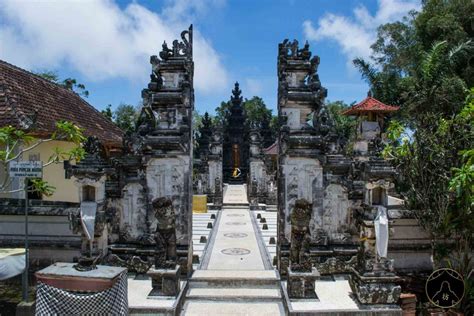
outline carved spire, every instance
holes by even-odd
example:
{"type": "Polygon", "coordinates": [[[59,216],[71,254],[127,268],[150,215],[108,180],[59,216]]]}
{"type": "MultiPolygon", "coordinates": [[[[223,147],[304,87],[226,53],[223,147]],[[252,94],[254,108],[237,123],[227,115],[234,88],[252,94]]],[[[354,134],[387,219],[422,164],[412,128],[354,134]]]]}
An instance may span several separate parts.
{"type": "Polygon", "coordinates": [[[187,58],[192,59],[193,30],[193,25],[191,24],[188,30],[184,30],[181,34],[182,41],[174,40],[172,44],[172,48],[169,48],[165,40],[162,45],[162,51],[158,54],[162,60],[166,60],[173,57],[183,57],[187,58]]]}
{"type": "Polygon", "coordinates": [[[239,87],[239,83],[237,81],[235,84],[234,90],[233,88],[232,93],[231,100],[233,104],[239,104],[241,103],[243,99],[242,100],[241,92],[242,92],[239,87]]]}

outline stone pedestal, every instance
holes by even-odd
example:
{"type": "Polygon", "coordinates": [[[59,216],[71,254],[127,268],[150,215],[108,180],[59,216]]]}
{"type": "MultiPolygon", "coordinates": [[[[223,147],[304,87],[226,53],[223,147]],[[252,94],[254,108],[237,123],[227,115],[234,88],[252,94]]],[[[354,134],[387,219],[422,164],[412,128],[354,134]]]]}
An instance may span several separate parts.
{"type": "Polygon", "coordinates": [[[73,263],[66,263],[58,262],[34,274],[37,280],[36,295],[36,315],[81,315],[88,314],[119,315],[124,315],[128,313],[128,289],[127,271],[125,268],[97,265],[95,269],[87,271],[79,271],[75,269],[73,263]]]}
{"type": "Polygon", "coordinates": [[[180,291],[180,281],[179,277],[180,273],[180,266],[176,265],[175,269],[157,269],[153,267],[148,270],[147,274],[151,277],[152,281],[152,286],[153,288],[148,297],[157,296],[172,296],[176,297],[180,291]]]}
{"type": "Polygon", "coordinates": [[[304,299],[317,298],[315,290],[315,281],[320,275],[316,268],[313,268],[311,272],[300,272],[292,271],[291,268],[288,268],[288,278],[287,289],[289,297],[292,298],[304,299]]]}
{"type": "Polygon", "coordinates": [[[401,290],[401,286],[396,283],[400,278],[394,274],[378,275],[375,273],[367,273],[361,274],[358,270],[353,268],[353,274],[351,277],[350,283],[352,290],[357,297],[359,302],[362,304],[396,304],[400,298],[401,290]]]}

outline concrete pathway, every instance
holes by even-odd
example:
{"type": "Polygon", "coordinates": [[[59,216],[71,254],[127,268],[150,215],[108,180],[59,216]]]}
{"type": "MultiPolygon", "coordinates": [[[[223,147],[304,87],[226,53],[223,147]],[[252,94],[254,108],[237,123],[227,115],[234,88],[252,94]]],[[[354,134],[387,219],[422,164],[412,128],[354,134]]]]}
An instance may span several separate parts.
{"type": "Polygon", "coordinates": [[[265,246],[260,236],[256,222],[249,209],[245,185],[227,185],[224,197],[224,204],[217,221],[200,269],[195,271],[190,279],[182,315],[284,315],[285,311],[282,302],[279,274],[268,264],[264,264],[270,260],[266,256],[265,246]]]}
{"type": "Polygon", "coordinates": [[[228,208],[224,206],[224,208],[221,213],[218,225],[216,228],[214,244],[213,243],[209,261],[205,268],[209,270],[265,270],[262,258],[257,241],[257,236],[252,223],[251,215],[248,208],[228,208]]]}
{"type": "Polygon", "coordinates": [[[224,206],[225,205],[231,205],[236,204],[247,205],[248,207],[248,202],[247,198],[246,187],[245,185],[226,185],[225,192],[223,199],[224,206]]]}

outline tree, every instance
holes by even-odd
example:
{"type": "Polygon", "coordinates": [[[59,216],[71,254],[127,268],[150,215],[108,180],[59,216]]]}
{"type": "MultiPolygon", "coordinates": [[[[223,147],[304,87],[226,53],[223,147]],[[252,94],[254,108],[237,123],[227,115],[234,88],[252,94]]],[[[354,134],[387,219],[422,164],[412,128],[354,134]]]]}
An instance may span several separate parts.
{"type": "MultiPolygon", "coordinates": [[[[8,166],[10,162],[24,159],[24,155],[40,145],[49,142],[56,140],[66,141],[74,143],[76,146],[67,151],[59,147],[54,148],[53,152],[46,163],[42,164],[44,169],[53,164],[59,163],[65,160],[77,161],[83,158],[84,152],[81,145],[85,139],[80,128],[72,123],[64,121],[58,121],[56,124],[56,130],[49,138],[41,139],[35,139],[30,132],[24,131],[11,126],[5,126],[0,128],[0,167],[6,176],[0,184],[0,193],[13,193],[23,191],[24,187],[12,191],[11,186],[13,179],[8,176],[8,166]]],[[[46,195],[50,195],[54,192],[55,188],[44,181],[40,179],[33,179],[31,188],[27,190],[46,195]]]]}
{"type": "Polygon", "coordinates": [[[255,124],[259,125],[262,121],[267,120],[269,121],[271,117],[271,110],[267,108],[262,98],[258,97],[259,96],[255,96],[250,99],[245,99],[242,105],[244,109],[246,115],[246,119],[249,125],[255,124]]]}
{"type": "Polygon", "coordinates": [[[383,151],[384,157],[393,159],[406,185],[402,193],[406,200],[409,208],[418,219],[421,225],[431,234],[434,244],[434,252],[437,265],[444,265],[448,264],[466,274],[472,267],[472,261],[465,259],[470,256],[472,239],[474,235],[474,194],[474,133],[474,88],[461,112],[449,119],[430,114],[425,116],[423,126],[416,129],[412,136],[408,135],[404,125],[398,121],[392,121],[388,129],[389,143],[383,151]],[[454,248],[449,246],[454,240],[454,248]]]}
{"type": "Polygon", "coordinates": [[[113,121],[113,113],[111,108],[111,104],[107,105],[106,109],[102,110],[101,112],[109,121],[113,121]]]}
{"type": "Polygon", "coordinates": [[[471,20],[474,15],[474,3],[469,0],[427,0],[422,2],[422,11],[410,13],[403,21],[380,25],[376,42],[371,46],[373,54],[369,61],[356,58],[354,63],[370,86],[374,96],[383,102],[401,106],[399,120],[392,121],[387,130],[389,142],[382,154],[387,158],[391,158],[400,174],[397,188],[404,197],[408,207],[418,219],[422,227],[431,235],[436,266],[450,266],[460,271],[468,282],[468,289],[463,306],[465,314],[473,314],[468,305],[474,306],[474,284],[469,280],[473,263],[471,256],[474,232],[473,200],[474,122],[474,91],[467,88],[474,86],[474,25],[471,20]]]}
{"type": "Polygon", "coordinates": [[[226,123],[228,115],[230,114],[230,109],[232,105],[230,101],[224,102],[223,100],[220,105],[215,109],[216,114],[213,119],[214,123],[220,124],[224,125],[226,123]]]}
{"type": "Polygon", "coordinates": [[[113,113],[113,122],[120,128],[126,132],[133,132],[135,128],[135,124],[137,119],[137,112],[134,106],[132,105],[121,103],[113,113]]]}
{"type": "MultiPolygon", "coordinates": [[[[264,148],[268,147],[273,144],[277,136],[277,132],[275,128],[272,129],[272,110],[268,109],[263,99],[257,96],[255,96],[250,99],[245,99],[242,105],[244,109],[246,116],[246,126],[247,130],[253,125],[258,126],[263,143],[262,144],[264,148]]],[[[277,120],[273,120],[274,124],[277,120]]]]}
{"type": "Polygon", "coordinates": [[[445,116],[451,115],[460,111],[460,106],[467,95],[467,87],[471,87],[474,83],[473,55],[474,51],[473,39],[474,33],[474,26],[471,22],[474,11],[474,3],[469,0],[428,0],[423,2],[423,6],[421,12],[412,12],[401,21],[380,25],[376,42],[371,46],[372,56],[369,61],[355,58],[354,63],[370,86],[374,97],[388,104],[401,106],[400,116],[403,120],[408,121],[416,120],[426,110],[426,106],[431,107],[429,111],[445,116]],[[427,78],[426,73],[427,68],[429,73],[442,76],[427,78]],[[434,65],[439,69],[430,69],[425,65],[434,65]],[[419,103],[420,98],[426,100],[425,104],[419,103]],[[417,98],[418,102],[409,102],[417,98]],[[432,56],[431,60],[426,56],[432,56]]]}
{"type": "Polygon", "coordinates": [[[56,72],[48,70],[45,71],[37,72],[32,72],[35,74],[45,79],[61,86],[76,93],[81,96],[86,97],[90,96],[89,95],[89,91],[87,90],[86,89],[85,85],[81,83],[77,83],[77,80],[73,78],[68,78],[61,80],[57,74],[56,72]]]}
{"type": "Polygon", "coordinates": [[[342,101],[336,101],[332,102],[327,100],[326,106],[332,118],[335,125],[336,133],[341,137],[345,139],[350,139],[351,135],[355,133],[356,121],[353,117],[347,116],[341,114],[344,110],[350,107],[350,105],[348,105],[342,101]]]}

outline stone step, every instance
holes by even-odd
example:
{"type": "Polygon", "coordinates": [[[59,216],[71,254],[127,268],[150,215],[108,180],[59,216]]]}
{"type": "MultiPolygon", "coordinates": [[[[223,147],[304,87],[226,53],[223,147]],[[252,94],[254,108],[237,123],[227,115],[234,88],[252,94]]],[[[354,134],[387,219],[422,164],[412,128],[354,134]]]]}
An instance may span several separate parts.
{"type": "Polygon", "coordinates": [[[194,301],[192,300],[185,303],[183,310],[182,315],[190,316],[197,315],[201,316],[206,315],[255,315],[259,316],[268,315],[285,315],[285,310],[281,302],[246,302],[224,301],[208,301],[204,300],[194,301]]]}
{"type": "Polygon", "coordinates": [[[225,203],[222,208],[222,210],[229,209],[247,209],[249,208],[249,204],[247,203],[225,203]]]}
{"type": "Polygon", "coordinates": [[[195,270],[189,282],[191,286],[198,287],[208,286],[231,287],[254,286],[269,286],[278,288],[280,284],[280,278],[276,271],[272,270],[195,270]]]}
{"type": "Polygon", "coordinates": [[[224,288],[218,287],[200,287],[190,286],[186,295],[186,299],[201,300],[213,300],[218,301],[227,300],[236,301],[234,300],[244,301],[279,301],[282,297],[280,288],[267,288],[259,286],[257,287],[224,288]]]}

